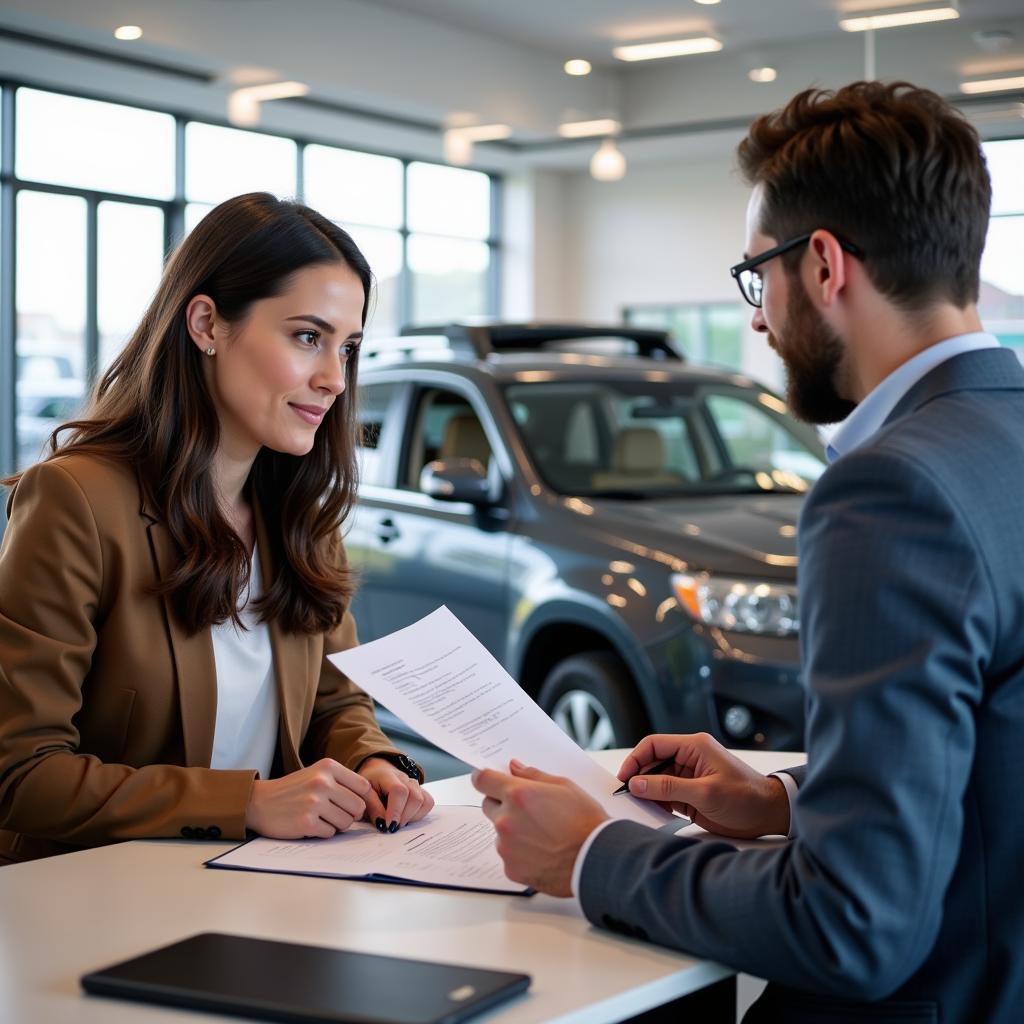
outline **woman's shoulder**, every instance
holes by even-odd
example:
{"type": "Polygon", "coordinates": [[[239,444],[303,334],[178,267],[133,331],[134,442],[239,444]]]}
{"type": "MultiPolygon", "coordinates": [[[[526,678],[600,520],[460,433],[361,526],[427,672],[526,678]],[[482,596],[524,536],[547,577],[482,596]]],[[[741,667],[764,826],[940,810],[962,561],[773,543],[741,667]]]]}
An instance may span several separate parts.
{"type": "Polygon", "coordinates": [[[34,465],[22,473],[16,489],[40,487],[45,488],[74,485],[91,503],[120,502],[139,497],[139,482],[135,471],[130,463],[117,457],[84,452],[63,453],[34,465]]]}

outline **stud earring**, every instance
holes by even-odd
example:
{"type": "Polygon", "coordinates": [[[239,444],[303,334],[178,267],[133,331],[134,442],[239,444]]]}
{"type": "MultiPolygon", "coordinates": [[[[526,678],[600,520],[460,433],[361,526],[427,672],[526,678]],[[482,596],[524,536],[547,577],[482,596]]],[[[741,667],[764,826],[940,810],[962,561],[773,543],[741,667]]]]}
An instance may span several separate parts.
{"type": "Polygon", "coordinates": [[[216,353],[215,348],[211,346],[205,350],[205,355],[213,357],[216,353]]]}

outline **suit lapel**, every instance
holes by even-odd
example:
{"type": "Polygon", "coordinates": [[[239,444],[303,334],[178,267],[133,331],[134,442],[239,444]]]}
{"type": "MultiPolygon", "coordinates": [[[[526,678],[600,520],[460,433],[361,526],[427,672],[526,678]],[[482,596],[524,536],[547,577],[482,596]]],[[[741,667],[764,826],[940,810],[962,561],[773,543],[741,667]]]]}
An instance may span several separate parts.
{"type": "MultiPolygon", "coordinates": [[[[168,596],[161,597],[176,676],[186,765],[192,767],[208,767],[211,762],[216,714],[216,670],[210,629],[204,629],[190,636],[178,618],[168,596]]],[[[180,561],[174,542],[149,499],[144,496],[139,514],[147,524],[146,531],[157,578],[163,580],[169,576],[180,561]]]]}
{"type": "MultiPolygon", "coordinates": [[[[287,773],[302,767],[299,753],[307,692],[312,684],[309,661],[310,653],[310,638],[305,635],[284,633],[276,619],[271,619],[267,624],[271,643],[276,688],[280,711],[279,743],[283,770],[287,773]]],[[[274,579],[276,570],[265,524],[260,508],[254,504],[254,520],[263,586],[265,592],[274,579]]]]}

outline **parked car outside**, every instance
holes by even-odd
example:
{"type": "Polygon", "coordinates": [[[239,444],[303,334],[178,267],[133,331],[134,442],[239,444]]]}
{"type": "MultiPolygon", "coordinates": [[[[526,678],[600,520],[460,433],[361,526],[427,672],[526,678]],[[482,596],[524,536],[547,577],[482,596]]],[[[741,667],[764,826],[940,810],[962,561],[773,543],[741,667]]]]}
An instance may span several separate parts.
{"type": "Polygon", "coordinates": [[[85,382],[77,378],[64,376],[27,376],[18,380],[16,386],[17,411],[16,420],[16,463],[19,469],[27,468],[42,458],[52,432],[62,423],[77,416],[81,412],[86,396],[85,382]]]}
{"type": "Polygon", "coordinates": [[[388,634],[446,603],[529,694],[585,749],[628,746],[647,731],[708,731],[731,746],[800,750],[803,740],[803,695],[799,683],[795,534],[802,496],[826,465],[816,431],[790,417],[780,397],[740,374],[689,365],[677,355],[664,331],[572,325],[461,325],[417,329],[401,338],[366,342],[360,360],[361,479],[358,504],[345,540],[350,558],[362,578],[353,608],[363,642],[388,634]]]}

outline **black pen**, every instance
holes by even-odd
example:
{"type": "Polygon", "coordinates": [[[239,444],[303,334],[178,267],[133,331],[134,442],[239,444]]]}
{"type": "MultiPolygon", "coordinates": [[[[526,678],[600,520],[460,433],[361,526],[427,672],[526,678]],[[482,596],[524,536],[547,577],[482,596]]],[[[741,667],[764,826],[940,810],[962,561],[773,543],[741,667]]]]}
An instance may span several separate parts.
{"type": "MultiPolygon", "coordinates": [[[[636,773],[639,775],[656,775],[663,774],[675,765],[676,763],[674,758],[668,758],[643,771],[636,773]]],[[[617,795],[628,792],[628,781],[614,791],[613,795],[617,795]]]]}

